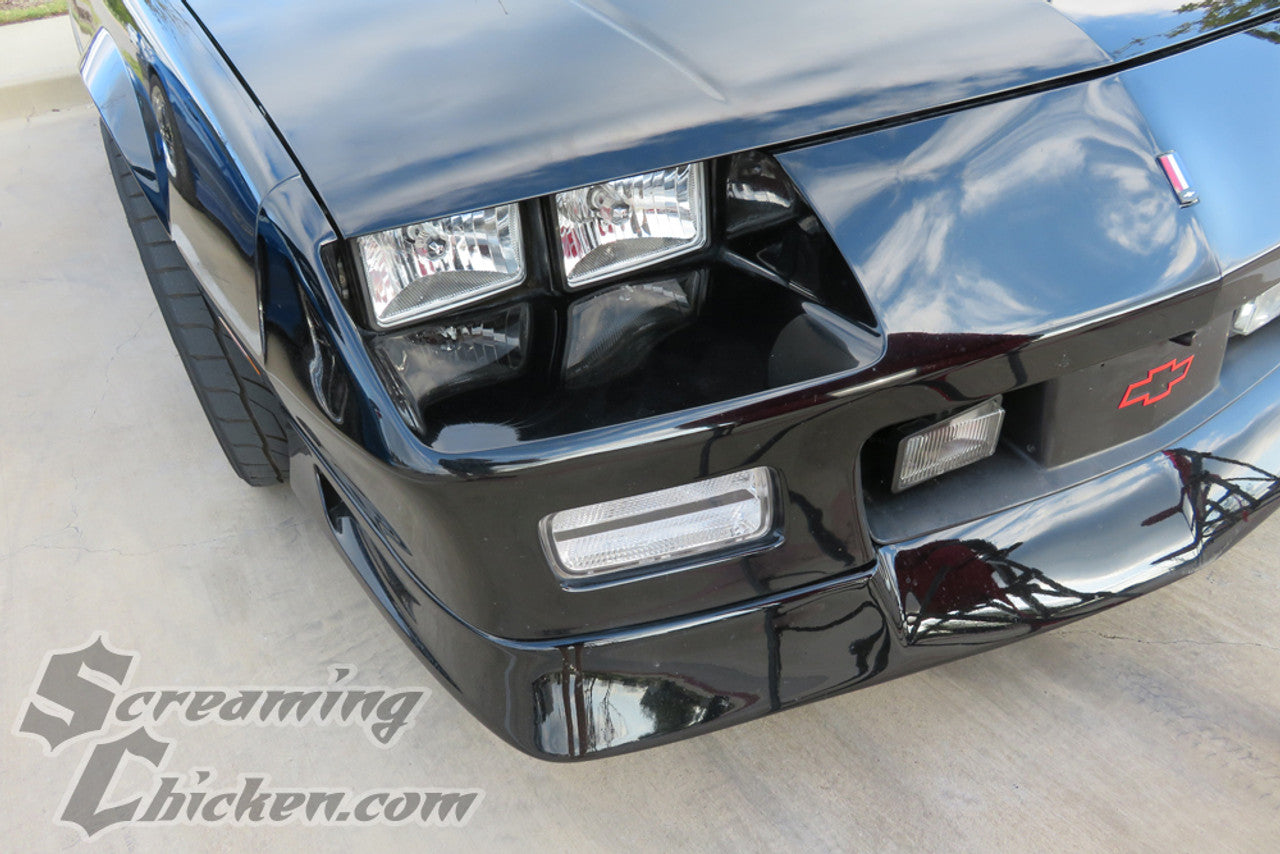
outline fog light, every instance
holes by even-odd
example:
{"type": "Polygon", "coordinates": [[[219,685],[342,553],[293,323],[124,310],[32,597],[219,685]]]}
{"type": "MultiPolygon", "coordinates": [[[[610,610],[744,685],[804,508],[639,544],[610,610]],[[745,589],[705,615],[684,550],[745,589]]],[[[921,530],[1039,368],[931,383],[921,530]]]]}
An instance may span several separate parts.
{"type": "Polygon", "coordinates": [[[1239,335],[1249,335],[1280,315],[1280,284],[1268,290],[1256,299],[1240,307],[1234,314],[1232,326],[1232,334],[1239,335]]]}
{"type": "Polygon", "coordinates": [[[898,448],[892,485],[893,492],[898,492],[940,475],[986,458],[994,453],[1005,413],[1001,404],[1002,400],[998,397],[932,425],[903,439],[898,448]]]}
{"type": "Polygon", "coordinates": [[[675,561],[769,539],[773,529],[773,485],[769,469],[761,467],[677,487],[555,513],[545,518],[540,525],[544,547],[555,571],[564,578],[577,579],[675,561]]]}

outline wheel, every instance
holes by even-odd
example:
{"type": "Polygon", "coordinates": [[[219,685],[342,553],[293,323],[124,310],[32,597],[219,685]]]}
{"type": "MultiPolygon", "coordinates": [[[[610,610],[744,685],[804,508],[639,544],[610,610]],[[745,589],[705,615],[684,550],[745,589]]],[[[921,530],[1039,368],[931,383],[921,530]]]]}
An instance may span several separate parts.
{"type": "Polygon", "coordinates": [[[233,340],[208,303],[198,283],[135,180],[130,167],[103,124],[103,139],[113,176],[132,233],[162,315],[198,399],[227,458],[237,475],[252,486],[265,486],[287,481],[290,431],[282,405],[266,381],[233,340]]]}
{"type": "Polygon", "coordinates": [[[191,173],[185,146],[179,133],[171,104],[162,84],[154,74],[150,77],[149,88],[149,98],[157,123],[161,138],[166,170],[169,176],[170,186],[189,202],[195,206],[194,182],[191,173]]]}

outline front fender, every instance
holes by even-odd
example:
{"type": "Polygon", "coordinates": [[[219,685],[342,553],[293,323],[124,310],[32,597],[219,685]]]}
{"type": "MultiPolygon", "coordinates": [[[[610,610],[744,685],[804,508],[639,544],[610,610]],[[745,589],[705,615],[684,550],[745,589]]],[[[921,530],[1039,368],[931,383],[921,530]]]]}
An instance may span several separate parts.
{"type": "Polygon", "coordinates": [[[163,151],[158,128],[149,106],[144,75],[135,60],[132,64],[119,50],[108,31],[104,28],[97,31],[84,55],[81,65],[81,76],[108,132],[128,162],[146,197],[168,229],[169,220],[168,193],[168,173],[163,167],[163,151]]]}
{"type": "Polygon", "coordinates": [[[259,297],[254,267],[256,221],[260,205],[274,187],[300,173],[267,119],[198,22],[182,4],[152,0],[123,0],[88,10],[75,5],[76,28],[93,36],[82,63],[82,75],[110,135],[129,163],[149,202],[200,284],[205,296],[250,356],[262,360],[259,297]]]}

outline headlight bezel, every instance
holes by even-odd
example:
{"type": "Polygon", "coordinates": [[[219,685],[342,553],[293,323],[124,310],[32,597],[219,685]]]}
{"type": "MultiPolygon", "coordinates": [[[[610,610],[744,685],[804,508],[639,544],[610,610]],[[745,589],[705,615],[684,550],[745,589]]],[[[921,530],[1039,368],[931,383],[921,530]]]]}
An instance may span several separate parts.
{"type": "Polygon", "coordinates": [[[373,353],[385,337],[411,334],[430,325],[467,323],[476,316],[527,304],[534,327],[521,378],[495,381],[492,392],[471,383],[457,385],[456,393],[440,394],[423,371],[384,372],[383,383],[396,389],[405,420],[430,446],[449,424],[527,422],[530,436],[540,429],[587,429],[602,409],[604,421],[665,411],[664,406],[694,406],[720,388],[732,396],[768,387],[772,369],[759,362],[780,330],[780,318],[793,316],[805,301],[828,307],[841,323],[874,333],[876,319],[844,258],[802,195],[769,151],[748,151],[698,161],[705,173],[700,204],[705,206],[705,237],[694,246],[618,271],[582,287],[568,288],[561,267],[555,192],[513,202],[521,216],[526,276],[522,284],[398,322],[392,329],[372,323],[368,295],[352,293],[367,286],[352,236],[334,243],[333,263],[343,302],[373,353]],[[637,351],[606,373],[575,382],[569,366],[572,306],[599,293],[668,279],[703,282],[689,314],[655,332],[653,353],[637,351]],[[701,366],[699,375],[720,380],[673,378],[674,384],[655,396],[651,380],[674,369],[672,358],[678,350],[701,366]],[[751,371],[725,373],[728,350],[708,350],[703,344],[710,340],[735,339],[733,353],[751,363],[751,371]],[[725,315],[743,298],[742,314],[731,321],[725,315]],[[786,183],[779,201],[768,191],[778,182],[786,183]],[[745,184],[731,190],[729,180],[745,184]]]}

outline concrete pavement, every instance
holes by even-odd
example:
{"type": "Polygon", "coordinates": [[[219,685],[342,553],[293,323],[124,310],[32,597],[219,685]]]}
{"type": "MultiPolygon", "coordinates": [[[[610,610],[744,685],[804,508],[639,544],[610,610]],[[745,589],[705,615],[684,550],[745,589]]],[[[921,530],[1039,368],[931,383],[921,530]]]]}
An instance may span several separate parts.
{"type": "Polygon", "coordinates": [[[0,737],[0,838],[10,850],[60,850],[83,844],[77,829],[54,822],[94,743],[131,731],[123,722],[46,756],[38,739],[12,734],[47,652],[82,647],[99,632],[116,648],[137,653],[127,686],[324,686],[334,664],[358,668],[358,684],[434,689],[392,750],[380,749],[356,728],[328,726],[270,728],[187,723],[173,714],[148,728],[170,744],[161,771],[135,757],[117,777],[108,805],[149,792],[159,774],[183,774],[184,786],[233,787],[238,775],[269,774],[273,785],[299,788],[464,787],[485,790],[465,828],[128,826],[106,830],[93,844],[97,850],[258,850],[317,852],[406,848],[468,851],[674,848],[693,850],[1164,850],[1273,851],[1280,847],[1280,518],[1265,523],[1221,563],[1137,602],[991,653],[680,744],[586,765],[558,767],[525,758],[491,736],[439,688],[388,628],[315,521],[304,516],[287,488],[252,490],[238,482],[220,456],[153,303],[107,175],[91,107],[0,121],[0,643],[0,716],[11,730],[0,737]]]}
{"type": "Polygon", "coordinates": [[[88,102],[88,97],[78,74],[78,53],[69,19],[65,15],[36,21],[0,26],[0,121],[11,118],[31,116],[52,110],[64,109],[88,102]]]}

